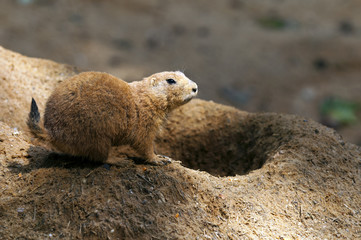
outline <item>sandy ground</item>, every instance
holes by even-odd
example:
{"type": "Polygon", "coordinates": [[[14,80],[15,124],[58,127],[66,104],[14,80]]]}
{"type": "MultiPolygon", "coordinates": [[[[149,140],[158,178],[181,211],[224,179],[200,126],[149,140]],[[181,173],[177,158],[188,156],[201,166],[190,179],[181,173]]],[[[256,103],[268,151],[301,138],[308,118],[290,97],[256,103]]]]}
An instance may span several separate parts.
{"type": "MultiPolygon", "coordinates": [[[[0,13],[0,45],[28,56],[39,57],[73,65],[85,69],[109,72],[128,81],[136,80],[155,72],[166,70],[184,70],[200,87],[199,96],[203,99],[229,104],[250,112],[268,112],[291,113],[321,121],[320,106],[325,99],[332,96],[355,102],[361,102],[361,86],[360,82],[361,50],[360,46],[361,34],[361,3],[357,0],[305,0],[301,1],[287,0],[255,0],[251,1],[233,0],[166,1],[162,0],[107,1],[95,0],[63,1],[47,0],[6,0],[1,2],[0,13]]],[[[337,129],[346,140],[357,144],[361,142],[361,125],[359,121],[353,125],[337,129]]]]}
{"type": "Polygon", "coordinates": [[[274,113],[250,113],[212,102],[196,99],[172,112],[156,141],[156,150],[177,160],[165,166],[154,166],[137,164],[126,158],[119,148],[114,148],[110,158],[116,165],[96,164],[54,152],[43,142],[32,141],[24,124],[29,108],[32,94],[37,93],[40,111],[43,112],[45,100],[56,85],[67,77],[78,72],[75,68],[45,60],[28,58],[0,47],[0,88],[2,92],[0,104],[0,212],[0,239],[357,239],[361,238],[361,183],[361,151],[358,146],[345,142],[338,133],[308,118],[274,113]]]}

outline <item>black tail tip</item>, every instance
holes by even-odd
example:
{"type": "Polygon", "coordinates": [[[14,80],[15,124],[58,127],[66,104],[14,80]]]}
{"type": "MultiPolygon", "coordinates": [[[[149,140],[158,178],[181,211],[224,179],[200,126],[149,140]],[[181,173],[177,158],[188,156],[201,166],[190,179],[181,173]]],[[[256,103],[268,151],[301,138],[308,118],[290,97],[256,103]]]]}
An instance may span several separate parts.
{"type": "Polygon", "coordinates": [[[40,121],[40,115],[37,104],[34,98],[32,98],[31,107],[29,115],[29,119],[33,120],[31,121],[37,123],[40,121]]]}
{"type": "Polygon", "coordinates": [[[32,98],[31,107],[31,112],[36,111],[38,111],[38,107],[36,102],[34,98],[32,98]]]}

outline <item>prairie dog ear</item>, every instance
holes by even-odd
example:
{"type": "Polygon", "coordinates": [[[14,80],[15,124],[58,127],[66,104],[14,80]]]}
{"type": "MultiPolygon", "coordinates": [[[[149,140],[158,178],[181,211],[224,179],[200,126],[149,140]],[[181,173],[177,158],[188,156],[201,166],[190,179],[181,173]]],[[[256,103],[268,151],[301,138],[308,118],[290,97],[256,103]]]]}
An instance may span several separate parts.
{"type": "Polygon", "coordinates": [[[155,86],[156,84],[156,78],[154,77],[152,77],[150,81],[152,86],[155,86]]]}

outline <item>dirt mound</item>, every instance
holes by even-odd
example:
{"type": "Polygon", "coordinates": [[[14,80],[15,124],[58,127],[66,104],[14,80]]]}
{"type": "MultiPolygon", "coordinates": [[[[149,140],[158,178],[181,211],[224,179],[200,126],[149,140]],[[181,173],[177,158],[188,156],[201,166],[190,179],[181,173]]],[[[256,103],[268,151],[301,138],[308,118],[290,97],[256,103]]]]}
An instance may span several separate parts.
{"type": "Polygon", "coordinates": [[[327,238],[356,239],[361,237],[360,195],[361,189],[361,153],[357,146],[343,142],[339,135],[332,130],[310,120],[295,116],[269,113],[254,114],[240,111],[234,108],[200,100],[194,100],[171,113],[156,143],[157,152],[179,160],[162,167],[137,164],[127,159],[115,148],[110,159],[118,162],[118,166],[100,165],[80,161],[76,158],[54,153],[45,146],[31,143],[24,124],[32,96],[37,97],[42,113],[45,100],[54,86],[67,76],[74,74],[70,67],[43,60],[27,58],[0,48],[1,101],[0,142],[0,239],[214,239],[310,239],[327,238]]]}

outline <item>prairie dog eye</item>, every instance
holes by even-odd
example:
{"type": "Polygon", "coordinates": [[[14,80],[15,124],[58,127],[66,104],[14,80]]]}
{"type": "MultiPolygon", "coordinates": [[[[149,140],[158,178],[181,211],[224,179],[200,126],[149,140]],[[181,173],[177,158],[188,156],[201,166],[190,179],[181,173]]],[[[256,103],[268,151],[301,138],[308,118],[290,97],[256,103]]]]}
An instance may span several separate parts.
{"type": "Polygon", "coordinates": [[[176,84],[176,81],[173,79],[166,79],[167,83],[170,84],[176,84]]]}

